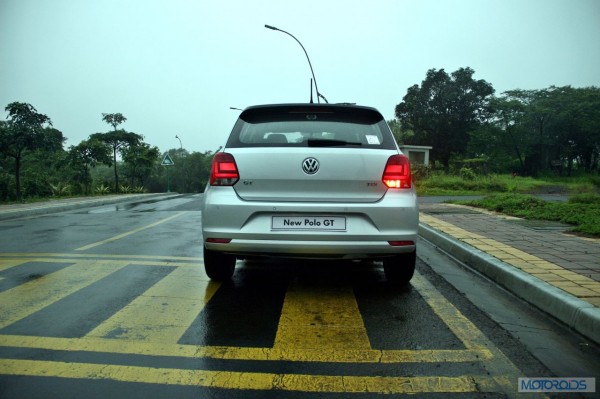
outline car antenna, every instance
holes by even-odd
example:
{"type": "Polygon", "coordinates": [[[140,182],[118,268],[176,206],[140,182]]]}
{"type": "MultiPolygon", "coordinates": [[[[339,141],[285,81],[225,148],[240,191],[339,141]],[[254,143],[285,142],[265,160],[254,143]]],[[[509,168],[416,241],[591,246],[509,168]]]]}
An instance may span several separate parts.
{"type": "Polygon", "coordinates": [[[313,81],[311,77],[310,82],[310,103],[313,104],[313,81]]]}

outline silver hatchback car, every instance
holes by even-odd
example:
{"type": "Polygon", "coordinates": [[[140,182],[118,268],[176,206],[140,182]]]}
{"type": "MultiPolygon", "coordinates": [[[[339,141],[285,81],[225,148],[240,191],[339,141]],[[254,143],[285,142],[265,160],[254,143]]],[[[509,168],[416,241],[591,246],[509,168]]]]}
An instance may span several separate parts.
{"type": "Polygon", "coordinates": [[[225,280],[232,277],[237,259],[257,256],[381,261],[388,281],[405,285],[412,277],[415,268],[418,219],[418,206],[416,193],[412,183],[409,160],[399,149],[383,116],[374,108],[353,105],[311,104],[278,104],[247,107],[240,115],[223,150],[214,156],[209,184],[205,192],[202,210],[202,226],[205,271],[212,280],[225,280]]]}

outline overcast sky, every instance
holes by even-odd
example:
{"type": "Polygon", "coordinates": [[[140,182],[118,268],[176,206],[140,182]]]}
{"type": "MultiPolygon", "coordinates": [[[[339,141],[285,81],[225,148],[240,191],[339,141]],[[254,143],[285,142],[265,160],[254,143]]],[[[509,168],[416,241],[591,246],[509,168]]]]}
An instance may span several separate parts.
{"type": "Polygon", "coordinates": [[[121,128],[143,135],[148,143],[164,150],[179,147],[178,135],[187,151],[214,151],[225,142],[239,112],[229,109],[257,104],[308,101],[311,73],[303,50],[290,36],[264,28],[265,23],[290,32],[302,42],[310,57],[320,91],[331,102],[350,102],[377,107],[388,120],[394,117],[394,109],[411,85],[420,84],[429,68],[444,69],[449,73],[466,66],[475,70],[475,78],[491,82],[498,95],[510,89],[543,89],[551,85],[600,86],[600,0],[246,0],[0,0],[0,104],[3,110],[12,101],[27,102],[51,119],[68,140],[65,147],[77,144],[91,134],[111,130],[102,120],[102,113],[122,113],[128,120],[121,128]]]}

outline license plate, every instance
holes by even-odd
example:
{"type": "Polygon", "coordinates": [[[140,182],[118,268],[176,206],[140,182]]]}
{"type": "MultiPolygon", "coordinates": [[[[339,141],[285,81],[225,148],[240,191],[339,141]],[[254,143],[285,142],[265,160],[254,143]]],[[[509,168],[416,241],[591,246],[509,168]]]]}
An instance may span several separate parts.
{"type": "Polygon", "coordinates": [[[346,231],[346,218],[339,216],[272,216],[272,230],[307,230],[330,231],[346,231]]]}

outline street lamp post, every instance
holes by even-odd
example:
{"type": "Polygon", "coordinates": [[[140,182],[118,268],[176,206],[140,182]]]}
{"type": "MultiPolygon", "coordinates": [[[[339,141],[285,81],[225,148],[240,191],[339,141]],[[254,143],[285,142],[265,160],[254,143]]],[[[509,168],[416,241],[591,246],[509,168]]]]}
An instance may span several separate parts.
{"type": "Polygon", "coordinates": [[[180,158],[182,158],[183,151],[181,139],[177,136],[179,135],[174,136],[179,140],[180,144],[180,158]]]}
{"type": "MultiPolygon", "coordinates": [[[[175,137],[176,138],[179,140],[180,144],[180,158],[179,162],[181,163],[183,158],[183,151],[182,142],[180,138],[179,138],[177,134],[175,137]]],[[[186,182],[185,179],[185,173],[183,168],[179,168],[184,174],[184,186],[186,182]]]]}
{"type": "Polygon", "coordinates": [[[317,95],[317,100],[320,104],[319,98],[325,99],[323,100],[327,103],[328,103],[327,99],[319,92],[317,83],[312,66],[311,62],[307,53],[304,47],[300,41],[294,36],[290,33],[270,25],[265,25],[265,28],[277,31],[279,31],[286,34],[290,36],[300,45],[304,52],[308,61],[311,72],[315,86],[316,91],[317,95]]]}

